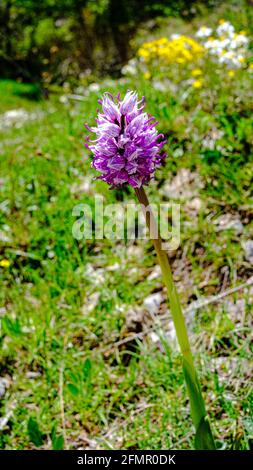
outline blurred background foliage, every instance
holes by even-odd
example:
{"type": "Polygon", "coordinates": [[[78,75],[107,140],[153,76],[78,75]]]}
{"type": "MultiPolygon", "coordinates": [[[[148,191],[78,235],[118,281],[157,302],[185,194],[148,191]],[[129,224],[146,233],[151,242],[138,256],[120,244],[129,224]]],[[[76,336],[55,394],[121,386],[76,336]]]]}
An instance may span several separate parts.
{"type": "Polygon", "coordinates": [[[147,21],[149,30],[156,29],[157,23],[151,19],[169,17],[182,17],[186,20],[190,20],[207,8],[213,9],[223,3],[218,0],[161,0],[152,2],[148,0],[47,0],[40,1],[33,0],[0,0],[0,65],[2,78],[8,78],[21,79],[25,81],[44,83],[44,87],[50,83],[57,83],[61,85],[66,79],[79,80],[92,74],[102,76],[111,74],[117,77],[122,67],[131,57],[131,40],[140,26],[147,21]]]}

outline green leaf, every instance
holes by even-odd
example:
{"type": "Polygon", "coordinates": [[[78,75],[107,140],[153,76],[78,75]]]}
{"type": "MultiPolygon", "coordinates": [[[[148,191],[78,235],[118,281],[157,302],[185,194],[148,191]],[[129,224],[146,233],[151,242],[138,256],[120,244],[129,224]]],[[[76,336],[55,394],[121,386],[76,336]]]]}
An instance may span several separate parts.
{"type": "Polygon", "coordinates": [[[39,426],[36,420],[30,417],[28,421],[27,429],[28,433],[30,439],[33,444],[38,447],[42,445],[43,443],[43,437],[42,433],[39,428],[39,426]]]}
{"type": "Polygon", "coordinates": [[[79,379],[77,375],[71,372],[70,373],[70,380],[71,378],[72,382],[77,383],[79,382],[79,379]]]}
{"type": "Polygon", "coordinates": [[[80,393],[79,392],[78,386],[77,388],[74,384],[70,383],[68,384],[67,385],[67,386],[69,390],[72,395],[76,396],[80,393]]]}
{"type": "Polygon", "coordinates": [[[187,360],[186,358],[183,358],[183,369],[187,386],[190,399],[191,411],[194,424],[196,429],[195,444],[195,448],[198,450],[215,450],[215,445],[210,426],[208,419],[206,415],[205,407],[199,383],[197,378],[196,373],[192,366],[187,360]]]}
{"type": "Polygon", "coordinates": [[[195,449],[198,450],[214,450],[216,449],[210,426],[207,416],[206,416],[201,419],[201,420],[196,433],[195,440],[195,449]]]}
{"type": "Polygon", "coordinates": [[[6,316],[2,318],[2,326],[5,333],[12,337],[14,336],[18,336],[22,334],[21,326],[19,320],[17,319],[13,320],[10,318],[6,316]]]}
{"type": "Polygon", "coordinates": [[[63,435],[56,436],[56,425],[54,425],[52,429],[51,435],[52,447],[53,450],[62,450],[64,447],[64,440],[63,435]]]}
{"type": "Polygon", "coordinates": [[[63,450],[64,446],[64,439],[62,435],[60,435],[53,441],[52,445],[53,443],[53,450],[63,450]]]}
{"type": "Polygon", "coordinates": [[[91,376],[91,363],[90,359],[87,358],[84,363],[83,366],[83,380],[86,382],[90,380],[91,376]]]}
{"type": "Polygon", "coordinates": [[[202,418],[206,415],[204,403],[199,384],[195,371],[192,367],[190,363],[183,357],[183,370],[188,391],[190,400],[192,418],[196,429],[202,418]]]}

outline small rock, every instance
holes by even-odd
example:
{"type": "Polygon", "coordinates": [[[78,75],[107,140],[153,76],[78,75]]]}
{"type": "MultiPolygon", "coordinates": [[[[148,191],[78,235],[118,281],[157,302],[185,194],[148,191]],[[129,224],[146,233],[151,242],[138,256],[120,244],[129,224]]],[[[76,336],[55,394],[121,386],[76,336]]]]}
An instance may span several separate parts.
{"type": "Polygon", "coordinates": [[[151,332],[150,335],[149,335],[152,342],[157,343],[160,341],[159,337],[155,332],[151,332]]]}
{"type": "Polygon", "coordinates": [[[105,280],[105,276],[104,269],[100,268],[95,268],[91,263],[87,263],[86,267],[85,268],[85,277],[95,285],[99,285],[103,284],[105,280]]]}
{"type": "Polygon", "coordinates": [[[173,348],[179,350],[179,346],[178,345],[176,332],[174,324],[172,320],[168,322],[168,326],[166,332],[166,337],[168,338],[168,342],[172,345],[173,345],[173,348]]]}
{"type": "Polygon", "coordinates": [[[138,274],[139,272],[138,268],[134,267],[133,267],[129,269],[128,268],[127,272],[129,276],[132,276],[138,274]]]}
{"type": "MultiPolygon", "coordinates": [[[[172,320],[168,320],[168,324],[161,330],[160,331],[161,335],[166,339],[168,343],[173,349],[174,350],[179,350],[179,346],[177,340],[176,332],[173,321],[172,320]]],[[[152,331],[149,335],[151,341],[159,347],[159,349],[164,350],[164,347],[162,343],[161,338],[157,333],[152,331]]]]}
{"type": "Polygon", "coordinates": [[[8,382],[4,377],[0,377],[0,399],[4,397],[8,384],[8,382]]]}
{"type": "Polygon", "coordinates": [[[188,168],[183,168],[178,171],[175,177],[162,188],[162,193],[167,197],[171,199],[191,199],[197,197],[199,189],[203,187],[203,183],[200,177],[196,172],[191,172],[188,168]]]}
{"type": "Polygon", "coordinates": [[[88,296],[88,297],[86,301],[82,307],[81,308],[81,313],[85,315],[86,315],[93,311],[95,308],[99,300],[100,294],[99,292],[95,292],[88,296]]]}
{"type": "Polygon", "coordinates": [[[126,328],[128,332],[138,332],[142,331],[144,321],[145,313],[143,309],[139,307],[137,307],[129,309],[126,315],[126,328]]]}
{"type": "Polygon", "coordinates": [[[189,201],[185,204],[185,208],[186,212],[188,212],[192,215],[198,215],[198,214],[200,211],[202,206],[202,202],[200,198],[199,197],[195,197],[189,201]]]}
{"type": "Polygon", "coordinates": [[[160,277],[161,275],[161,269],[159,265],[156,265],[155,267],[148,276],[147,279],[147,280],[151,281],[156,279],[160,277]]]}
{"type": "Polygon", "coordinates": [[[0,231],[0,241],[3,243],[10,243],[12,242],[12,238],[5,233],[4,231],[0,231]]]}
{"type": "Polygon", "coordinates": [[[5,389],[6,390],[4,385],[0,379],[0,399],[4,397],[5,393],[5,389]]]}
{"type": "Polygon", "coordinates": [[[242,242],[242,246],[245,252],[245,257],[252,265],[253,263],[253,240],[249,240],[242,242]]]}
{"type": "Polygon", "coordinates": [[[28,379],[32,379],[37,378],[41,376],[41,373],[40,372],[32,371],[28,371],[26,372],[26,376],[28,379]]]}
{"type": "Polygon", "coordinates": [[[202,141],[202,147],[203,149],[214,150],[216,147],[217,149],[216,141],[222,138],[224,134],[224,132],[215,128],[214,128],[209,131],[209,132],[204,138],[202,141]]]}
{"type": "Polygon", "coordinates": [[[246,303],[245,299],[240,299],[240,298],[235,301],[228,300],[228,299],[224,302],[224,306],[228,312],[229,316],[235,323],[239,323],[244,317],[246,308],[246,303]]]}
{"type": "Polygon", "coordinates": [[[143,304],[146,310],[152,315],[156,314],[159,310],[160,304],[162,303],[163,299],[163,298],[160,292],[159,292],[149,296],[145,299],[143,304]]]}
{"type": "Polygon", "coordinates": [[[197,212],[201,209],[202,203],[201,199],[197,197],[193,198],[190,202],[189,200],[188,207],[191,209],[197,212]]]}
{"type": "Polygon", "coordinates": [[[86,194],[91,194],[93,189],[92,188],[92,180],[93,180],[92,176],[88,175],[90,176],[79,177],[78,179],[80,180],[77,182],[76,182],[71,186],[70,191],[73,194],[78,194],[80,195],[85,193],[86,194]]]}
{"type": "Polygon", "coordinates": [[[218,231],[227,230],[234,230],[237,235],[241,235],[243,231],[243,226],[239,218],[235,217],[231,214],[227,213],[228,214],[223,214],[215,220],[214,221],[214,225],[216,226],[216,230],[218,231]]]}
{"type": "Polygon", "coordinates": [[[142,246],[136,245],[130,245],[127,249],[127,254],[129,258],[141,258],[143,255],[143,250],[142,246]]]}
{"type": "Polygon", "coordinates": [[[106,269],[108,270],[106,271],[116,271],[120,268],[120,264],[116,262],[116,263],[113,264],[108,266],[106,269]]]}

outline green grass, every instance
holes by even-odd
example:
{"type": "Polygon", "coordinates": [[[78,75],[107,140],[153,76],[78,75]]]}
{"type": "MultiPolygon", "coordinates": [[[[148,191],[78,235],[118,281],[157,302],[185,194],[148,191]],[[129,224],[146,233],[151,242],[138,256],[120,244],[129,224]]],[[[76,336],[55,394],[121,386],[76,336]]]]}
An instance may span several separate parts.
{"type": "MultiPolygon", "coordinates": [[[[10,260],[10,267],[0,269],[1,345],[0,376],[7,380],[6,390],[1,402],[1,415],[9,417],[1,432],[0,445],[5,449],[57,448],[192,449],[194,434],[178,351],[172,339],[164,339],[166,324],[160,341],[154,343],[149,335],[115,348],[114,343],[133,333],[128,321],[131,309],[140,312],[142,320],[136,325],[136,332],[152,325],[152,320],[143,307],[144,300],[150,293],[161,291],[164,299],[158,315],[166,311],[166,297],[160,278],[148,279],[156,264],[151,242],[137,241],[133,244],[106,240],[77,241],[72,237],[73,207],[80,203],[94,204],[94,194],[102,194],[107,203],[134,200],[133,190],[108,190],[104,183],[92,180],[95,173],[90,167],[90,157],[83,144],[83,122],[92,123],[95,117],[99,93],[90,93],[84,102],[71,100],[63,105],[55,95],[48,101],[32,101],[34,89],[29,86],[2,81],[0,87],[3,92],[2,114],[8,110],[20,108],[38,115],[18,128],[10,127],[1,130],[1,233],[5,236],[0,248],[0,259],[10,260]]],[[[148,111],[158,117],[160,130],[166,133],[168,158],[148,189],[151,201],[168,200],[167,185],[182,170],[190,172],[193,180],[182,184],[181,193],[175,200],[181,203],[181,246],[170,258],[184,307],[198,298],[211,296],[246,281],[253,273],[253,266],[245,257],[242,242],[253,237],[252,127],[250,81],[240,76],[232,89],[225,82],[222,86],[217,76],[215,88],[191,92],[185,100],[180,100],[180,95],[158,91],[140,77],[122,84],[112,82],[109,89],[113,92],[134,88],[146,96],[148,111]],[[217,219],[227,213],[243,223],[242,234],[233,229],[217,230],[217,219]],[[210,128],[222,131],[211,150],[203,147],[203,139],[210,136],[210,128]],[[198,211],[188,203],[196,198],[202,203],[198,211]]],[[[250,381],[252,312],[253,289],[247,288],[197,311],[189,321],[191,338],[205,398],[218,446],[224,449],[248,449],[252,447],[253,433],[252,409],[253,399],[250,381]]],[[[109,88],[101,84],[101,92],[109,88]]]]}

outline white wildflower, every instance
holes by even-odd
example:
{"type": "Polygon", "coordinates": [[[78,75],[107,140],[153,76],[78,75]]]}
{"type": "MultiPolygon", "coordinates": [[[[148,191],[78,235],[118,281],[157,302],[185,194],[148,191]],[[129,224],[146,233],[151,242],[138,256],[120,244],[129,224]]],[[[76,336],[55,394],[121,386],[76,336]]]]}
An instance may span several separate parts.
{"type": "Polygon", "coordinates": [[[98,92],[100,90],[100,86],[99,84],[94,82],[95,83],[91,83],[88,87],[89,91],[92,92],[98,92]]]}
{"type": "Polygon", "coordinates": [[[180,36],[180,34],[176,33],[175,33],[171,35],[171,40],[174,40],[179,38],[180,36]]]}
{"type": "Polygon", "coordinates": [[[222,22],[218,27],[216,31],[219,37],[220,36],[224,36],[232,37],[234,33],[234,29],[233,25],[229,22],[228,21],[226,22],[222,22]]]}
{"type": "Polygon", "coordinates": [[[121,72],[124,75],[136,75],[137,73],[136,61],[135,59],[131,59],[127,64],[122,67],[121,72]]]}
{"type": "Polygon", "coordinates": [[[212,33],[212,29],[205,26],[203,26],[197,31],[196,36],[196,37],[200,38],[204,38],[209,37],[212,33]]]}

